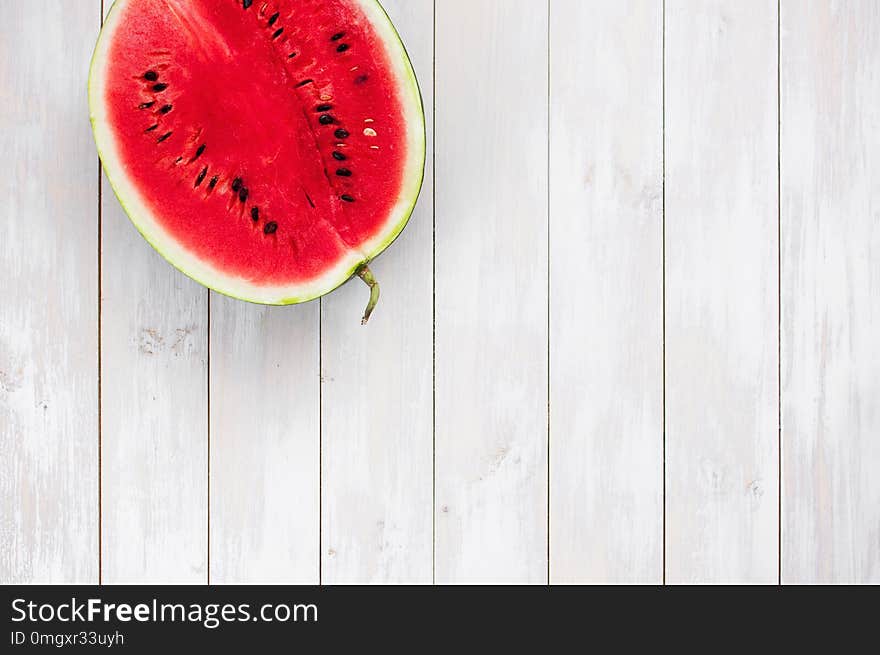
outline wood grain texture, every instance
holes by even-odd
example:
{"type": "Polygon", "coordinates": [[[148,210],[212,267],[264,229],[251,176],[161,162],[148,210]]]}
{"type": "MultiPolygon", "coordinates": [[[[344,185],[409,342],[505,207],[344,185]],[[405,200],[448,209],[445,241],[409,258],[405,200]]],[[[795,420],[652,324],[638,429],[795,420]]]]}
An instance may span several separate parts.
{"type": "Polygon", "coordinates": [[[319,309],[318,302],[294,307],[262,307],[211,294],[211,583],[295,584],[317,584],[319,575],[319,309]]]}
{"type": "Polygon", "coordinates": [[[204,583],[207,578],[207,329],[207,290],[172,268],[143,240],[125,215],[105,176],[103,180],[102,299],[102,577],[104,583],[204,583]]]}
{"type": "MultiPolygon", "coordinates": [[[[405,232],[389,251],[370,265],[381,285],[383,298],[366,328],[358,320],[368,297],[368,289],[356,279],[323,301],[323,409],[322,413],[323,489],[323,581],[330,584],[359,583],[428,583],[432,582],[432,327],[432,154],[429,150],[425,181],[419,203],[405,232]]],[[[383,4],[401,34],[417,72],[427,112],[429,149],[432,138],[433,1],[429,0],[386,0],[383,4]]]]}
{"type": "Polygon", "coordinates": [[[551,507],[551,583],[659,583],[662,579],[662,123],[662,4],[644,0],[621,2],[566,0],[551,3],[551,265],[551,507]]]}
{"type": "Polygon", "coordinates": [[[103,582],[108,583],[205,583],[207,569],[207,291],[171,267],[141,238],[122,210],[104,178],[103,208],[102,455],[103,582]]]}
{"type": "Polygon", "coordinates": [[[435,562],[437,583],[547,582],[547,358],[547,299],[548,3],[516,0],[501,3],[452,0],[437,3],[436,60],[436,371],[436,529],[435,562]]]}
{"type": "Polygon", "coordinates": [[[782,2],[781,58],[783,293],[783,499],[782,578],[787,583],[880,583],[880,350],[880,181],[880,4],[868,0],[848,2],[782,2]]]}
{"type": "Polygon", "coordinates": [[[666,577],[668,582],[776,582],[778,565],[777,426],[778,397],[777,130],[776,3],[762,0],[694,2],[671,0],[666,2],[665,123],[666,197],[666,577]]]}
{"type": "Polygon", "coordinates": [[[318,303],[289,308],[262,308],[212,295],[165,263],[138,235],[98,171],[87,119],[86,76],[101,14],[101,0],[9,3],[0,28],[0,167],[7,197],[6,234],[0,242],[0,583],[93,583],[113,583],[345,583],[610,582],[776,582],[880,583],[880,265],[880,6],[872,0],[781,0],[779,25],[775,0],[665,0],[624,0],[386,0],[419,73],[429,112],[436,108],[436,188],[430,166],[417,212],[399,242],[373,265],[384,295],[369,327],[357,325],[367,291],[357,280],[318,303]],[[780,411],[782,454],[781,511],[777,501],[780,411]]]}
{"type": "Polygon", "coordinates": [[[0,312],[0,528],[0,583],[96,583],[98,579],[98,221],[98,174],[87,114],[87,63],[100,21],[100,2],[59,3],[51,0],[6,4],[0,36],[0,147],[3,153],[0,167],[5,203],[4,235],[0,242],[2,305],[0,312]],[[38,43],[52,43],[37,54],[32,47],[38,43]]]}

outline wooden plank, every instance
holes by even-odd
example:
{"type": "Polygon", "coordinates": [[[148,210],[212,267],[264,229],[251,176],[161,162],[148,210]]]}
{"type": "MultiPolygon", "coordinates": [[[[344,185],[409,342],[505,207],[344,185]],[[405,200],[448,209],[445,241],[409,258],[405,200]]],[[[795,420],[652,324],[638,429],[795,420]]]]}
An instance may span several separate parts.
{"type": "Polygon", "coordinates": [[[551,581],[555,583],[659,583],[662,579],[662,378],[662,4],[643,0],[610,3],[599,0],[562,0],[551,4],[551,237],[551,507],[551,581]]]}
{"type": "MultiPolygon", "coordinates": [[[[323,301],[323,410],[322,414],[323,488],[323,582],[332,584],[359,583],[430,583],[432,579],[432,329],[432,170],[429,150],[425,182],[419,204],[405,232],[387,253],[370,265],[382,287],[381,303],[366,328],[358,321],[368,296],[368,289],[356,279],[323,301]]],[[[432,139],[433,0],[387,0],[382,3],[402,35],[419,78],[427,113],[429,149],[432,139]]]]}
{"type": "Polygon", "coordinates": [[[6,207],[5,234],[0,243],[3,306],[0,335],[0,493],[4,501],[0,525],[0,583],[94,583],[98,582],[98,175],[94,148],[86,115],[87,65],[100,21],[100,1],[72,3],[37,0],[6,5],[0,34],[0,84],[4,90],[0,108],[0,143],[6,207]],[[35,55],[33,44],[52,44],[35,55]]]}
{"type": "Polygon", "coordinates": [[[102,305],[102,556],[104,583],[205,583],[207,575],[207,291],[172,268],[143,240],[123,212],[105,176],[103,180],[102,305]]]}
{"type": "Polygon", "coordinates": [[[760,0],[719,0],[697,3],[677,0],[666,2],[665,130],[666,188],[666,577],[668,582],[776,582],[778,566],[778,395],[777,132],[776,3],[760,0]]]}
{"type": "Polygon", "coordinates": [[[782,581],[790,583],[880,583],[880,413],[880,346],[876,337],[880,334],[880,192],[880,5],[870,0],[847,2],[782,3],[781,90],[783,385],[783,512],[782,581]]]}
{"type": "Polygon", "coordinates": [[[436,581],[442,583],[517,582],[547,582],[547,374],[547,331],[548,3],[531,0],[476,2],[449,0],[436,4],[436,100],[436,390],[435,427],[436,449],[436,581]]]}
{"type": "Polygon", "coordinates": [[[211,294],[211,583],[266,583],[317,584],[319,571],[319,303],[290,307],[262,307],[211,294]]]}

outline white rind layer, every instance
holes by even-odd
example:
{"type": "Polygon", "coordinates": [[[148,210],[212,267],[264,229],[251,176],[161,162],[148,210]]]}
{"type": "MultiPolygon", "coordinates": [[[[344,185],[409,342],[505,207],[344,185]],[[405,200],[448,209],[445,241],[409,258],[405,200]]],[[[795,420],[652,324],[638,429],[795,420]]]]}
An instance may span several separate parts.
{"type": "Polygon", "coordinates": [[[418,84],[408,56],[400,38],[389,18],[377,0],[351,0],[359,5],[387,49],[387,56],[396,79],[407,128],[406,145],[407,158],[403,168],[405,176],[397,202],[384,225],[356,251],[352,251],[321,276],[304,283],[284,285],[259,285],[239,276],[234,276],[216,268],[184,247],[160,223],[144,197],[126,173],[107,115],[108,108],[104,100],[108,54],[115,31],[121,26],[126,6],[131,0],[116,0],[107,15],[92,58],[89,80],[90,116],[95,139],[105,172],[116,195],[131,220],[142,235],[167,261],[191,278],[219,293],[250,302],[273,305],[287,305],[309,301],[329,293],[348,280],[360,266],[372,260],[388,247],[405,227],[414,208],[423,180],[426,146],[424,112],[418,84]]]}

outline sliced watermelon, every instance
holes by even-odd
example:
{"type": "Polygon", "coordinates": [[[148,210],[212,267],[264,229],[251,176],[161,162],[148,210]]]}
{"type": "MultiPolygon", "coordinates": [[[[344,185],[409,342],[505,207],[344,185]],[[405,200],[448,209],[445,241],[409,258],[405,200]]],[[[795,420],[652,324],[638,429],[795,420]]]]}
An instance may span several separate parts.
{"type": "Polygon", "coordinates": [[[172,264],[191,277],[220,293],[262,304],[292,304],[320,297],[357,273],[378,290],[365,265],[385,249],[406,226],[421,187],[425,155],[424,113],[416,79],[403,45],[386,14],[376,0],[117,0],[107,17],[92,60],[89,97],[94,135],[107,176],[126,212],[143,236],[172,264]]]}

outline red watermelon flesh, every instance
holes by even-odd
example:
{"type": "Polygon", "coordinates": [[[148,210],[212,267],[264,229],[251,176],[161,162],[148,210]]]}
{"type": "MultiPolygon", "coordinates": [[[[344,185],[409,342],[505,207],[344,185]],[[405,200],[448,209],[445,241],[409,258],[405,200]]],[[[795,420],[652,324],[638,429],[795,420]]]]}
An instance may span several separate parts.
{"type": "Polygon", "coordinates": [[[304,301],[330,291],[385,248],[405,225],[419,191],[424,161],[424,125],[420,98],[408,59],[391,25],[375,0],[117,0],[98,42],[90,83],[92,118],[105,169],[124,207],[147,239],[171,262],[209,287],[243,299],[276,304],[304,301]]]}

